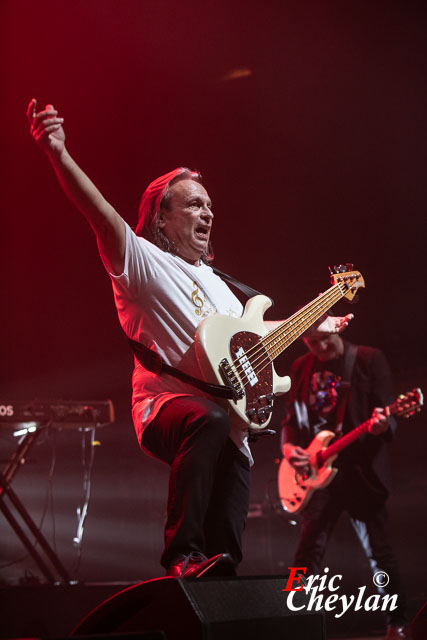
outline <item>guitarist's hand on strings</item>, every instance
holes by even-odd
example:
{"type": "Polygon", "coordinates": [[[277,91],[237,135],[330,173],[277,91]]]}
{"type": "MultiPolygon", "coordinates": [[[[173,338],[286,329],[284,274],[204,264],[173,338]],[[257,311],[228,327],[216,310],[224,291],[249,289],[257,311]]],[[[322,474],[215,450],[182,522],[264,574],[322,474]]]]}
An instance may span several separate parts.
{"type": "Polygon", "coordinates": [[[308,476],[310,472],[309,460],[309,456],[306,451],[302,448],[298,446],[293,445],[289,443],[285,443],[282,448],[283,454],[288,461],[295,469],[298,473],[304,476],[308,476]]]}
{"type": "Polygon", "coordinates": [[[389,428],[389,424],[387,416],[383,412],[383,408],[375,408],[372,414],[371,419],[371,425],[369,428],[369,432],[373,435],[379,435],[385,432],[389,428]]]}

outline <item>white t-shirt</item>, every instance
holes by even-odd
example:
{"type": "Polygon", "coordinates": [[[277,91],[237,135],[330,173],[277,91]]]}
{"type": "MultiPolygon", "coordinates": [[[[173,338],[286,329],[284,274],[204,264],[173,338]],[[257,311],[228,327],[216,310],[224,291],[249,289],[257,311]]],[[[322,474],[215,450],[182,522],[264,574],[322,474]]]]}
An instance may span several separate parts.
{"type": "MultiPolygon", "coordinates": [[[[198,266],[191,265],[179,257],[163,251],[155,245],[134,233],[125,222],[126,236],[124,272],[118,277],[110,273],[120,323],[127,336],[153,349],[169,364],[197,378],[202,378],[195,354],[194,337],[197,326],[204,317],[217,313],[241,318],[243,308],[240,302],[225,283],[213,272],[212,268],[203,263],[198,266]]],[[[136,360],[133,375],[133,391],[132,414],[137,436],[140,442],[142,433],[166,401],[178,396],[187,395],[203,396],[215,401],[213,397],[175,377],[165,374],[157,375],[147,370],[136,360]]],[[[235,426],[230,436],[240,450],[252,460],[245,433],[235,426]]]]}

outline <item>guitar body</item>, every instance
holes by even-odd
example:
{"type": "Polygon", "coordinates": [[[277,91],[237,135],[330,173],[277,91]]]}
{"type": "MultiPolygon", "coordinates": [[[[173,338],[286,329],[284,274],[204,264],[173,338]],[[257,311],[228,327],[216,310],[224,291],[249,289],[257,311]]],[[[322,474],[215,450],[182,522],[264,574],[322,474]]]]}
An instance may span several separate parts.
{"type": "Polygon", "coordinates": [[[242,429],[253,428],[265,428],[270,421],[273,402],[273,394],[282,394],[288,391],[291,385],[290,378],[277,376],[271,360],[262,344],[261,340],[268,332],[263,319],[264,313],[272,304],[269,298],[260,294],[250,299],[246,305],[243,317],[237,318],[218,314],[205,318],[198,326],[195,337],[196,355],[204,378],[207,382],[230,385],[235,391],[235,399],[225,400],[233,407],[232,418],[242,429]]]}
{"type": "Polygon", "coordinates": [[[305,451],[309,454],[310,474],[307,478],[303,478],[285,458],[282,459],[279,469],[278,476],[278,485],[279,495],[283,508],[290,513],[297,513],[302,511],[306,506],[315,490],[328,486],[335,476],[338,470],[331,466],[337,455],[332,456],[326,460],[324,465],[319,468],[317,460],[317,454],[321,451],[327,448],[330,441],[334,438],[336,434],[330,431],[325,430],[318,433],[305,451]]]}

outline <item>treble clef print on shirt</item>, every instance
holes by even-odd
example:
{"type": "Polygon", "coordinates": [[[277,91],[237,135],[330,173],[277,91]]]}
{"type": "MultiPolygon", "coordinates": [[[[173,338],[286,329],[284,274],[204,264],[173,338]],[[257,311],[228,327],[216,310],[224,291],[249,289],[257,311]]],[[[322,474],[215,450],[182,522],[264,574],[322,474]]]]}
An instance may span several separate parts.
{"type": "Polygon", "coordinates": [[[193,280],[194,291],[192,292],[191,297],[192,301],[195,306],[196,307],[195,312],[198,316],[202,315],[202,309],[204,304],[204,300],[200,297],[199,293],[199,289],[197,283],[193,280]]]}

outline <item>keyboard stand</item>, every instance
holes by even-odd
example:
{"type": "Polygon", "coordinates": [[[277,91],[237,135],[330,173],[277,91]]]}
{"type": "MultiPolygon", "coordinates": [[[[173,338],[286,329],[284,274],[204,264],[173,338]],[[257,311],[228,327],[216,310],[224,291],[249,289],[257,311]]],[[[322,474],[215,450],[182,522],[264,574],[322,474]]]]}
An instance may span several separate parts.
{"type": "Polygon", "coordinates": [[[17,471],[25,462],[25,458],[40,434],[47,425],[39,425],[24,435],[0,476],[0,509],[14,531],[36,563],[49,583],[70,582],[71,578],[55,552],[49,544],[10,485],[17,471]],[[32,535],[35,542],[31,540],[11,510],[4,501],[7,497],[11,503],[15,511],[21,518],[32,535]],[[50,566],[43,558],[41,554],[36,550],[36,541],[52,566],[50,566]],[[59,579],[55,577],[55,571],[59,579]]]}

